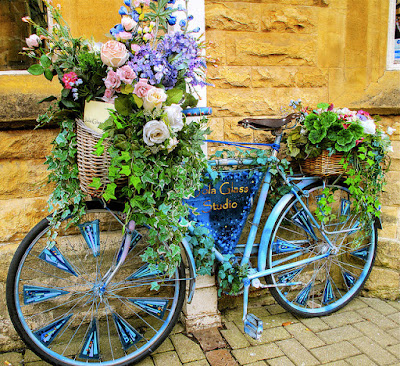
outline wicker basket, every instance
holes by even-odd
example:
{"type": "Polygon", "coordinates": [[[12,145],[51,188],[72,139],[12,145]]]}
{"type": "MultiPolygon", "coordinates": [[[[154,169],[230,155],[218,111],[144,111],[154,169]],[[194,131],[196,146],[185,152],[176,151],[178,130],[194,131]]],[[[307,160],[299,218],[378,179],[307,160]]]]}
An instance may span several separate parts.
{"type": "Polygon", "coordinates": [[[327,176],[340,175],[345,173],[343,166],[340,162],[343,158],[343,154],[336,154],[329,156],[329,152],[327,150],[323,150],[323,152],[318,156],[314,158],[308,158],[301,161],[300,164],[301,168],[304,173],[326,177],[327,176]]]}
{"type": "MultiPolygon", "coordinates": [[[[88,127],[81,120],[77,120],[77,155],[79,175],[80,185],[82,191],[94,197],[100,197],[104,191],[107,184],[111,182],[108,178],[108,167],[109,169],[111,159],[109,154],[105,151],[100,157],[93,153],[96,149],[95,146],[101,137],[101,135],[88,127]],[[101,178],[102,185],[97,189],[89,186],[92,182],[94,178],[101,178]]],[[[117,188],[120,188],[127,184],[127,177],[118,179],[115,183],[117,184],[117,188]]]]}

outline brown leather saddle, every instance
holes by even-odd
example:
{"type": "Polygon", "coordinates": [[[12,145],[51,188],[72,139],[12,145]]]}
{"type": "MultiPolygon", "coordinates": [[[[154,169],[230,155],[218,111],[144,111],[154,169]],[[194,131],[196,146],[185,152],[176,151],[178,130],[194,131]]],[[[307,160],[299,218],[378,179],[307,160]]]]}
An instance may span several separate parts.
{"type": "Polygon", "coordinates": [[[302,115],[299,113],[293,113],[283,118],[276,119],[246,118],[238,122],[238,126],[239,125],[245,128],[259,129],[267,131],[272,131],[281,129],[281,128],[294,120],[299,118],[302,115]]]}

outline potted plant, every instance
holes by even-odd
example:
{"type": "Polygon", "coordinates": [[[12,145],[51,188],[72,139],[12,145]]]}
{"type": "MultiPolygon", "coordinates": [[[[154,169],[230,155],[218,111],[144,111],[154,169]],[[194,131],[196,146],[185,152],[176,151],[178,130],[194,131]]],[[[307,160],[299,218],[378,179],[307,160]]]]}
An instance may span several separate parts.
{"type": "MultiPolygon", "coordinates": [[[[43,75],[49,80],[57,77],[63,88],[60,96],[44,99],[53,102],[46,113],[38,118],[39,126],[50,122],[59,124],[60,132],[53,143],[53,150],[46,162],[50,171],[49,181],[56,185],[49,201],[49,207],[53,212],[52,221],[56,229],[60,220],[72,216],[77,224],[85,211],[85,199],[88,193],[105,201],[118,199],[125,202],[126,223],[133,219],[138,225],[145,223],[153,228],[150,237],[154,247],[143,254],[143,260],[149,263],[159,263],[162,255],[161,270],[172,274],[180,260],[179,244],[185,234],[185,230],[170,230],[179,225],[180,218],[188,215],[189,207],[181,201],[201,187],[200,179],[207,162],[201,148],[206,131],[204,121],[187,121],[182,112],[183,108],[197,106],[195,87],[205,85],[205,59],[197,29],[189,31],[188,25],[192,17],[182,8],[184,15],[178,31],[169,35],[167,26],[176,22],[172,9],[168,7],[168,0],[124,0],[124,5],[118,10],[122,21],[110,30],[111,40],[101,45],[89,40],[72,37],[59,9],[46,2],[54,23],[51,29],[45,29],[26,16],[22,19],[33,26],[37,32],[28,39],[25,54],[39,61],[27,70],[34,75],[43,75]],[[110,103],[103,108],[89,108],[86,104],[93,101],[110,103]]],[[[58,235],[54,230],[51,237],[58,235]]]]}
{"type": "MultiPolygon", "coordinates": [[[[287,136],[287,148],[288,155],[298,162],[305,173],[318,175],[323,177],[338,176],[348,185],[350,193],[353,198],[353,208],[362,212],[361,220],[368,222],[380,216],[380,204],[379,197],[385,184],[385,174],[389,166],[389,158],[387,154],[391,148],[389,136],[381,130],[378,124],[379,118],[370,116],[366,111],[353,111],[347,108],[334,108],[333,104],[319,103],[315,109],[302,107],[301,101],[292,101],[291,106],[300,111],[302,115],[298,125],[287,136]]],[[[321,201],[319,218],[324,221],[329,215],[328,209],[324,203],[328,201],[330,195],[327,189],[326,196],[321,201]]]]}

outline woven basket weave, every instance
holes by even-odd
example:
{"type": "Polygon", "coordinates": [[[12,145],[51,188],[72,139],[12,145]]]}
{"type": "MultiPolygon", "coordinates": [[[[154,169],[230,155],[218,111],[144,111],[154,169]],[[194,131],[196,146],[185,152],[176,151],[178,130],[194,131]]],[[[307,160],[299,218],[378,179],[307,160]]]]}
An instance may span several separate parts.
{"type": "Polygon", "coordinates": [[[329,152],[327,150],[323,150],[323,152],[318,156],[314,158],[308,158],[301,161],[300,165],[304,173],[326,177],[327,176],[340,175],[345,173],[343,166],[340,162],[343,158],[343,154],[336,154],[329,156],[329,152]]]}
{"type": "MultiPolygon", "coordinates": [[[[77,155],[80,187],[83,192],[95,197],[101,197],[101,196],[110,180],[108,178],[108,169],[110,165],[111,158],[106,149],[102,155],[98,156],[93,152],[96,150],[95,146],[101,137],[101,134],[94,131],[85,125],[82,120],[77,120],[77,155]],[[88,186],[92,183],[93,178],[101,178],[102,185],[97,189],[88,186]]],[[[123,177],[114,182],[117,184],[117,188],[123,187],[127,182],[127,177],[123,177]]]]}

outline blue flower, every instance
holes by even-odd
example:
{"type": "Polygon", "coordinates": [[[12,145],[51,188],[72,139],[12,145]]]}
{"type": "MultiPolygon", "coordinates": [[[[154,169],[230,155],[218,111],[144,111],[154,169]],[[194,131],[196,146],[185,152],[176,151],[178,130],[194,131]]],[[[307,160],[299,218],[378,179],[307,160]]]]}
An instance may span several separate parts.
{"type": "Polygon", "coordinates": [[[122,16],[123,15],[128,15],[128,11],[124,6],[120,6],[122,7],[120,8],[118,13],[122,16]]]}
{"type": "Polygon", "coordinates": [[[124,4],[129,7],[131,7],[131,0],[124,0],[124,4]]]}
{"type": "Polygon", "coordinates": [[[168,19],[169,26],[170,25],[172,26],[175,25],[177,20],[176,16],[174,16],[170,15],[168,19]]]}

